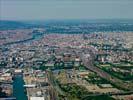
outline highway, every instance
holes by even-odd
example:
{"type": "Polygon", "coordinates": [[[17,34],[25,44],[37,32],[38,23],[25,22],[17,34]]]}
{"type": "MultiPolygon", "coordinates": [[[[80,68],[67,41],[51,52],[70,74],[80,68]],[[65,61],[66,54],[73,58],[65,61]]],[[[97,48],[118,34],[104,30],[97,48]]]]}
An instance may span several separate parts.
{"type": "Polygon", "coordinates": [[[96,68],[93,64],[95,54],[94,53],[94,52],[88,49],[88,52],[90,56],[88,58],[85,56],[87,51],[87,49],[85,53],[82,53],[81,58],[84,66],[88,69],[96,73],[101,77],[109,81],[114,84],[118,87],[119,87],[124,90],[132,91],[133,89],[132,85],[127,85],[129,84],[125,83],[121,80],[117,78],[112,76],[106,72],[102,70],[97,67],[96,68]]]}
{"type": "Polygon", "coordinates": [[[49,87],[49,92],[51,100],[57,100],[57,96],[55,92],[55,89],[54,88],[52,79],[50,71],[45,72],[47,73],[48,81],[50,86],[49,87]]]}
{"type": "Polygon", "coordinates": [[[53,75],[51,71],[47,71],[47,73],[49,81],[51,88],[51,92],[54,92],[52,94],[52,98],[50,99],[55,100],[59,100],[58,94],[62,95],[63,97],[64,95],[64,99],[62,100],[67,100],[66,96],[65,98],[65,93],[61,90],[58,84],[57,82],[56,84],[56,82],[53,75]]]}

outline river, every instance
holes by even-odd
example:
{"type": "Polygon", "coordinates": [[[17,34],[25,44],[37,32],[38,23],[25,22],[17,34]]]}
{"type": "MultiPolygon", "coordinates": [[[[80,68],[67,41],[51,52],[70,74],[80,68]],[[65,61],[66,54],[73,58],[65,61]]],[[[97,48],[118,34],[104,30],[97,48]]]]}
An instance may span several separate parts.
{"type": "MultiPolygon", "coordinates": [[[[33,34],[31,38],[23,40],[11,42],[3,44],[3,46],[8,46],[14,44],[24,43],[28,43],[39,40],[43,38],[44,34],[33,34]]],[[[0,44],[0,46],[1,46],[1,45],[0,44]]]]}

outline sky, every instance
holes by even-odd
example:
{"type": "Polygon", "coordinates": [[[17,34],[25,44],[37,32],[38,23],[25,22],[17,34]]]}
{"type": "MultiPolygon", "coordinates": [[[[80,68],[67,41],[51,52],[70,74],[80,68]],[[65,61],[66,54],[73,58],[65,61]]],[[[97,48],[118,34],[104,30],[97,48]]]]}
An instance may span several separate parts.
{"type": "Polygon", "coordinates": [[[0,0],[0,20],[37,20],[56,19],[122,19],[120,18],[129,19],[133,19],[133,0],[0,0]]]}

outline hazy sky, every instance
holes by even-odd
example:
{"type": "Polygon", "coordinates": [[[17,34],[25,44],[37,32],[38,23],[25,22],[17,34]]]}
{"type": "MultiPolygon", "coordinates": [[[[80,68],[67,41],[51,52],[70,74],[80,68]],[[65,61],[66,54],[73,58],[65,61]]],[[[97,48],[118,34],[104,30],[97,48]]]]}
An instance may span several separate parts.
{"type": "Polygon", "coordinates": [[[36,20],[55,19],[99,19],[104,18],[108,19],[117,18],[128,18],[133,19],[133,0],[0,0],[0,19],[17,20],[36,20]]]}

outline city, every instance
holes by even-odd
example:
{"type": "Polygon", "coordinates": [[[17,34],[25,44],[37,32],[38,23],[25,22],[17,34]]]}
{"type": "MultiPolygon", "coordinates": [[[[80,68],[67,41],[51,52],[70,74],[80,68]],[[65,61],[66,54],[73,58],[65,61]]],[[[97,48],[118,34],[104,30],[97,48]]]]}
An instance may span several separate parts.
{"type": "Polygon", "coordinates": [[[133,11],[133,0],[0,0],[0,100],[133,100],[133,11]]]}
{"type": "MultiPolygon", "coordinates": [[[[61,32],[64,34],[57,33],[53,33],[53,31],[49,31],[53,25],[50,25],[51,27],[43,28],[18,29],[12,30],[0,30],[1,37],[0,58],[0,74],[1,90],[3,98],[8,98],[20,100],[32,100],[36,99],[41,100],[90,100],[101,97],[110,100],[120,99],[129,100],[133,100],[133,61],[133,31],[121,31],[121,30],[113,32],[93,32],[89,34],[84,33],[78,34],[66,33],[65,30],[67,27],[61,32]],[[20,98],[23,96],[23,99],[20,98]]],[[[62,25],[56,28],[55,32],[60,31],[59,29],[62,25]]],[[[73,29],[69,29],[69,30],[73,32],[73,29]]],[[[75,27],[72,24],[71,27],[75,27]]]]}

